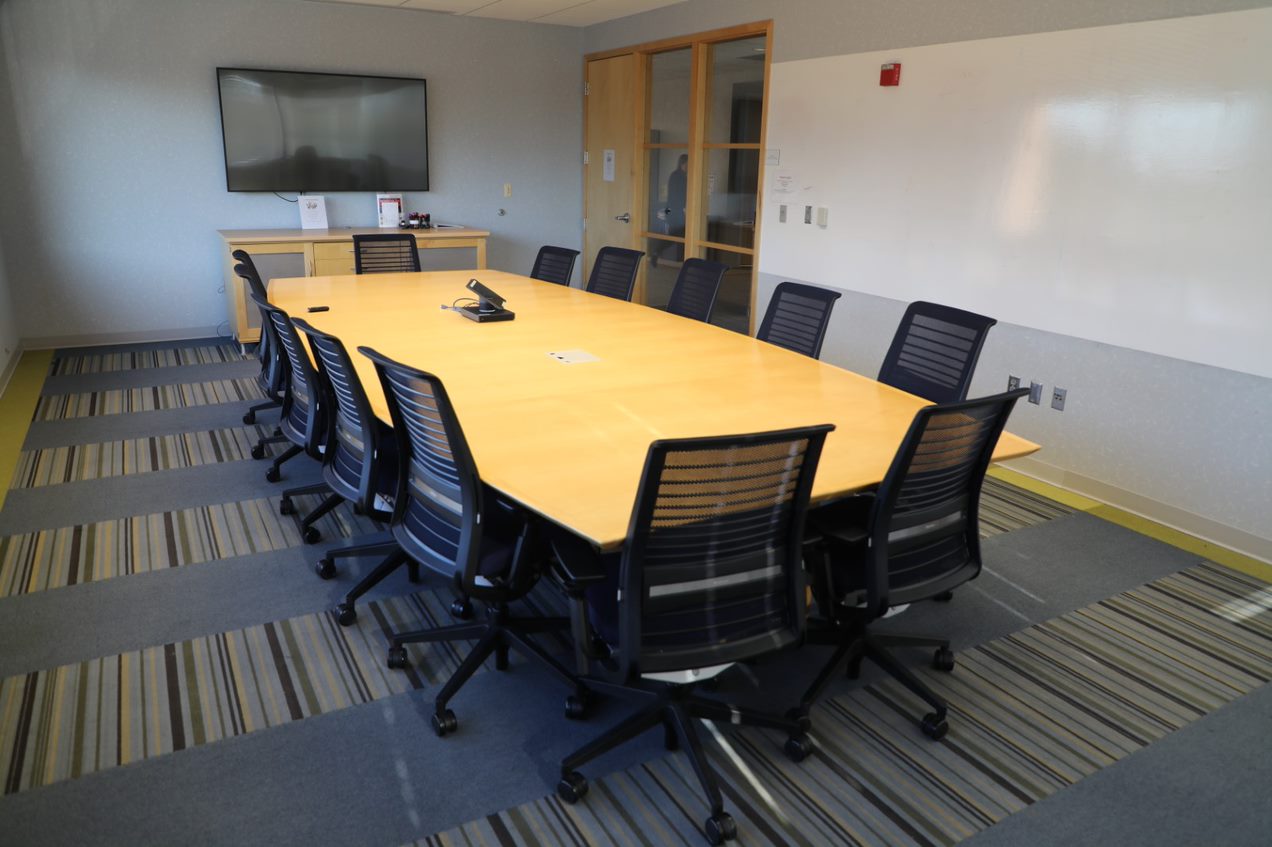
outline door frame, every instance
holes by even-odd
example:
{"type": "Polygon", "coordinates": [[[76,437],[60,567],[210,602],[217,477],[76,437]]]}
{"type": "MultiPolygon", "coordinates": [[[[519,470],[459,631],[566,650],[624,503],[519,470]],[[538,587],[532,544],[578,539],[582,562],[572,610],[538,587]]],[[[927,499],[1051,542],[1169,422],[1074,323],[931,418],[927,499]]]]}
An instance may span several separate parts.
{"type": "MultiPolygon", "coordinates": [[[[690,156],[687,184],[696,190],[688,192],[684,239],[686,258],[703,249],[714,248],[751,257],[749,328],[751,334],[755,333],[759,251],[765,180],[765,148],[769,107],[773,22],[769,19],[585,54],[583,72],[586,83],[589,62],[635,53],[638,71],[634,82],[633,101],[637,112],[634,124],[632,182],[632,217],[637,226],[631,229],[626,247],[638,249],[652,233],[648,233],[647,146],[649,115],[648,93],[651,55],[688,46],[692,51],[688,152],[690,156]],[[748,148],[752,145],[708,144],[704,142],[705,122],[704,95],[708,86],[709,67],[704,58],[705,48],[712,44],[764,35],[766,45],[764,63],[761,128],[755,205],[754,240],[751,249],[706,241],[702,226],[701,206],[707,179],[705,163],[707,150],[723,148],[748,148]]],[[[645,301],[646,262],[642,260],[633,300],[645,301]]],[[[583,97],[583,149],[587,151],[588,96],[583,97]]],[[[587,181],[589,164],[583,164],[583,219],[587,221],[587,181]]],[[[585,284],[589,270],[585,260],[583,271],[585,284]]],[[[587,234],[584,230],[584,254],[587,255],[587,234]]]]}

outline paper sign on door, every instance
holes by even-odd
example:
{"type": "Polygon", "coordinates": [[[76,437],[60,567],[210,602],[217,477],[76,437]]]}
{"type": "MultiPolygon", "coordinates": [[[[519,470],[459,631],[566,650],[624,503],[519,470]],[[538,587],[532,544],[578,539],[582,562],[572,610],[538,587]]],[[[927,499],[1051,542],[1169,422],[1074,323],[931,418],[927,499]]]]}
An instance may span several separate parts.
{"type": "Polygon", "coordinates": [[[603,180],[609,182],[615,181],[615,165],[616,151],[613,149],[603,149],[603,180]]]}

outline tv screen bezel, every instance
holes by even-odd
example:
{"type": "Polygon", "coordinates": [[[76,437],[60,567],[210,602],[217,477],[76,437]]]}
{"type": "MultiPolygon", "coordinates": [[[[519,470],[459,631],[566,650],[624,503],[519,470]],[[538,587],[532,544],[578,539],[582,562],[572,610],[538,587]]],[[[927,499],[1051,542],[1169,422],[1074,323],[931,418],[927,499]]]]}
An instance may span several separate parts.
{"type": "Polygon", "coordinates": [[[224,67],[219,65],[215,70],[218,107],[221,120],[223,160],[227,193],[276,193],[282,191],[302,193],[375,193],[385,191],[429,191],[431,176],[429,157],[429,128],[427,78],[377,74],[343,73],[266,68],[224,67]],[[384,186],[377,189],[353,189],[328,188],[316,185],[304,187],[291,186],[266,189],[231,188],[230,171],[223,100],[221,86],[222,72],[246,72],[287,74],[312,77],[339,77],[416,82],[421,84],[424,97],[424,149],[425,183],[423,187],[407,186],[384,186]]]}

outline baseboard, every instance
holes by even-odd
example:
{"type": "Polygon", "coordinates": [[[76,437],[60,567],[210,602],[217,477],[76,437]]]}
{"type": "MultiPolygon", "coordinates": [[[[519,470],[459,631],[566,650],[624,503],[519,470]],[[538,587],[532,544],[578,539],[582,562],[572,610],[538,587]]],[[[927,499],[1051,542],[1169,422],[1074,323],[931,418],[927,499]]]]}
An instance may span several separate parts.
{"type": "Polygon", "coordinates": [[[24,349],[24,345],[20,342],[16,344],[11,352],[9,360],[0,369],[0,396],[3,396],[5,390],[8,386],[16,370],[24,349]]]}
{"type": "MultiPolygon", "coordinates": [[[[139,343],[195,339],[203,339],[219,337],[218,326],[209,326],[167,330],[61,336],[48,336],[22,339],[22,347],[27,350],[45,350],[72,347],[89,347],[139,343]]],[[[232,341],[232,336],[224,336],[226,341],[232,341]]]]}
{"type": "MultiPolygon", "coordinates": [[[[1026,476],[1077,494],[1170,529],[1186,534],[1209,544],[1229,550],[1267,565],[1272,565],[1272,539],[1264,538],[1153,499],[1029,457],[1003,462],[1002,466],[1026,476]]],[[[1084,510],[1099,514],[1102,506],[1097,505],[1084,510]]]]}

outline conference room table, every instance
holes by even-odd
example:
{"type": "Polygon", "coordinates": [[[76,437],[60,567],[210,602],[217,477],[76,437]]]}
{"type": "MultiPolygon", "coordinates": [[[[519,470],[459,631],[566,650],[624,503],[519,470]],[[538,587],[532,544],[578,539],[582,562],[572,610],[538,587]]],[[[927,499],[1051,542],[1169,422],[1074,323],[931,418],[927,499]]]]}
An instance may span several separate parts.
{"type": "MultiPolygon", "coordinates": [[[[653,440],[757,432],[832,422],[813,486],[813,503],[878,487],[916,411],[929,402],[868,378],[732,331],[657,310],[510,273],[480,270],[273,279],[269,299],[283,311],[343,340],[377,416],[390,418],[372,363],[356,351],[361,345],[440,377],[449,394],[483,480],[504,495],[606,550],[618,547],[625,538],[648,448],[653,440]],[[473,277],[502,296],[516,317],[510,321],[480,324],[443,307],[472,296],[464,286],[473,277]]],[[[1004,431],[993,456],[997,462],[1037,451],[1038,445],[1004,431]]]]}

